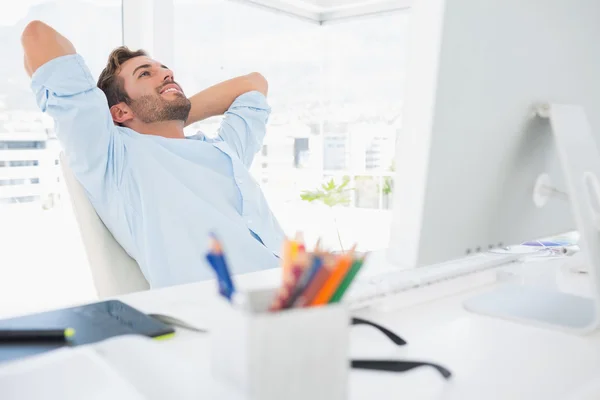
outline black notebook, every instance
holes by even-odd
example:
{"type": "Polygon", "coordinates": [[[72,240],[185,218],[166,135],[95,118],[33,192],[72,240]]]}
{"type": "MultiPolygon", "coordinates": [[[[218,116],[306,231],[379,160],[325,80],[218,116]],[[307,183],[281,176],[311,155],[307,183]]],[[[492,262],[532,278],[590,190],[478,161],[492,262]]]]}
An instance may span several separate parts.
{"type": "Polygon", "coordinates": [[[0,329],[60,329],[71,328],[75,329],[75,334],[68,344],[52,342],[44,343],[0,343],[0,363],[6,361],[33,355],[68,345],[73,346],[88,344],[100,341],[115,336],[131,334],[138,334],[155,338],[165,338],[175,333],[173,328],[117,300],[112,300],[80,306],[28,315],[4,320],[0,320],[0,329]]]}

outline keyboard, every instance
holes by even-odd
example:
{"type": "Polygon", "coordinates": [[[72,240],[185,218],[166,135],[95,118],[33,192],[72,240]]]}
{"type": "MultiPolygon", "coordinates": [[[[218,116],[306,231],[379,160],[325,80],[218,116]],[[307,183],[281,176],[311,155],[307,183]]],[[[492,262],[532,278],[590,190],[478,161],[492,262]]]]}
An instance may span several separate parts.
{"type": "Polygon", "coordinates": [[[417,268],[388,271],[375,275],[360,277],[353,283],[344,301],[353,309],[363,308],[380,304],[385,301],[389,301],[392,296],[396,297],[400,294],[436,285],[435,290],[430,292],[433,297],[437,298],[480,285],[492,283],[496,280],[497,269],[518,260],[523,254],[480,253],[463,259],[417,268]],[[452,283],[444,288],[440,287],[442,283],[452,283]],[[469,276],[470,279],[458,279],[469,276]]]}

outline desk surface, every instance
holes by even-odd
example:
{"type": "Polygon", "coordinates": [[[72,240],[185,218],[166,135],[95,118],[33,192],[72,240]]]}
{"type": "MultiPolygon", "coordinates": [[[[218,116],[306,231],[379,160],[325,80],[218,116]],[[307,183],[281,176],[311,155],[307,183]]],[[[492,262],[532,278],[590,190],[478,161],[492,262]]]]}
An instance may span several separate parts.
{"type": "MultiPolygon", "coordinates": [[[[600,333],[586,336],[577,336],[472,314],[464,310],[462,303],[467,298],[490,289],[493,285],[471,289],[462,293],[407,307],[398,304],[390,309],[368,309],[357,312],[390,328],[408,341],[408,346],[396,347],[374,330],[359,326],[351,328],[351,357],[427,360],[444,365],[455,374],[450,382],[444,381],[433,369],[423,368],[402,374],[359,371],[351,371],[349,384],[351,399],[517,399],[567,399],[579,389],[592,383],[600,374],[600,333]]],[[[214,315],[211,311],[216,297],[215,283],[211,281],[121,296],[121,300],[145,312],[170,314],[200,327],[209,328],[214,315]]],[[[208,367],[209,337],[180,330],[177,337],[163,344],[193,363],[207,383],[207,394],[220,398],[230,398],[228,393],[212,387],[208,367]]],[[[235,279],[243,286],[269,286],[279,283],[280,271],[272,270],[239,276],[235,279]]],[[[569,272],[561,278],[568,286],[561,289],[572,290],[582,278],[569,272]]],[[[553,265],[537,263],[536,270],[556,268],[556,261],[553,265]]],[[[600,399],[600,387],[596,395],[588,398],[600,399]]]]}

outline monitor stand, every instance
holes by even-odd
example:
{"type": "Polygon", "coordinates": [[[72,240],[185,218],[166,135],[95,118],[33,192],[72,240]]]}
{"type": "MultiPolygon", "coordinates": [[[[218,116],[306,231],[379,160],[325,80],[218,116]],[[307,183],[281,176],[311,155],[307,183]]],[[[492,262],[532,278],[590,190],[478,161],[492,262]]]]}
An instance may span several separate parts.
{"type": "Polygon", "coordinates": [[[596,330],[600,325],[600,184],[598,180],[600,173],[600,155],[583,107],[575,105],[545,104],[536,109],[538,115],[543,118],[549,118],[566,184],[569,201],[580,237],[580,247],[588,261],[593,298],[586,298],[540,288],[514,284],[501,286],[494,290],[469,299],[464,304],[465,308],[471,312],[574,333],[586,334],[596,330]]]}

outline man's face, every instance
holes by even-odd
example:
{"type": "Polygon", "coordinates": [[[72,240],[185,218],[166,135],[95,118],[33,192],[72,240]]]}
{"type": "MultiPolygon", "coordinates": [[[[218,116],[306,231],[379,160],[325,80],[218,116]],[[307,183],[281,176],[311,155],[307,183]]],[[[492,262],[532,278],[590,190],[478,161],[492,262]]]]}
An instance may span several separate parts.
{"type": "Polygon", "coordinates": [[[123,81],[125,91],[131,100],[128,105],[133,112],[134,117],[145,123],[150,123],[175,120],[184,122],[188,117],[191,106],[190,100],[184,94],[182,89],[174,80],[173,72],[160,63],[145,56],[139,56],[126,61],[122,66],[119,75],[123,81]]]}

